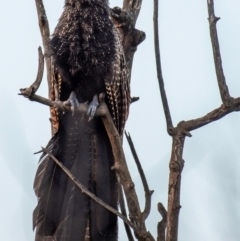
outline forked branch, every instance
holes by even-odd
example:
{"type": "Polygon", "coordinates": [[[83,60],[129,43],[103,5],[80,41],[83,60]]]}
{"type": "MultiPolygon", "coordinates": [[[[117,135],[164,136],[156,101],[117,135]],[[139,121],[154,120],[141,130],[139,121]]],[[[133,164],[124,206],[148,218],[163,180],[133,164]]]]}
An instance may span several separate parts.
{"type": "Polygon", "coordinates": [[[42,81],[43,74],[44,68],[44,55],[43,55],[41,47],[38,48],[39,63],[38,67],[38,71],[36,79],[32,85],[28,88],[20,89],[21,93],[24,93],[25,96],[29,98],[35,94],[39,87],[42,81]]]}
{"type": "Polygon", "coordinates": [[[137,238],[141,241],[154,240],[151,234],[146,230],[145,223],[142,219],[141,211],[140,208],[137,195],[135,190],[135,186],[132,180],[126,163],[125,156],[123,152],[121,139],[118,134],[118,132],[113,122],[111,115],[110,115],[109,110],[102,118],[104,125],[109,137],[111,144],[113,152],[115,163],[113,168],[119,176],[121,183],[123,187],[127,202],[129,211],[130,220],[142,231],[141,234],[137,234],[137,238]]]}
{"type": "Polygon", "coordinates": [[[142,217],[142,221],[144,222],[147,218],[150,212],[151,208],[151,198],[154,191],[150,190],[148,184],[146,177],[136,151],[134,146],[133,142],[129,133],[125,132],[125,135],[131,150],[133,156],[138,169],[139,174],[141,178],[142,183],[144,188],[145,194],[145,206],[144,210],[141,215],[142,217]]]}
{"type": "MultiPolygon", "coordinates": [[[[167,225],[167,232],[166,241],[177,241],[178,235],[179,212],[181,207],[180,202],[181,175],[184,165],[184,160],[182,159],[185,136],[191,137],[190,131],[194,130],[217,120],[234,111],[240,111],[240,98],[233,98],[230,96],[223,72],[220,50],[217,33],[216,22],[220,19],[214,16],[214,4],[213,0],[207,0],[209,17],[210,33],[212,43],[214,60],[218,83],[223,105],[200,118],[192,120],[179,122],[177,126],[173,127],[169,108],[167,102],[167,98],[165,93],[160,60],[158,25],[158,0],[154,0],[154,25],[155,47],[156,58],[158,78],[163,106],[167,124],[168,132],[172,137],[172,152],[169,166],[170,170],[169,181],[168,200],[167,225]]],[[[164,238],[161,234],[163,234],[165,225],[164,222],[158,227],[159,235],[158,239],[162,241],[164,238]]]]}

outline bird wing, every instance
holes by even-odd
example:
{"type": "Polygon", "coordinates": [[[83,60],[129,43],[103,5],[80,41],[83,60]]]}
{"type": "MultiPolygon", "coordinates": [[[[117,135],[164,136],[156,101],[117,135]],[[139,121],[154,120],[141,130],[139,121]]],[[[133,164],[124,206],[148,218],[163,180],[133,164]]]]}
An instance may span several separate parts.
{"type": "MultiPolygon", "coordinates": [[[[58,72],[56,68],[53,63],[52,63],[51,66],[52,70],[50,92],[50,99],[53,101],[59,100],[60,98],[62,83],[62,78],[60,74],[58,72]]],[[[54,135],[59,129],[59,112],[56,107],[51,107],[50,109],[51,117],[50,119],[51,121],[53,133],[54,135]]],[[[50,61],[54,62],[53,61],[53,60],[50,61]]]]}
{"type": "Polygon", "coordinates": [[[130,101],[130,92],[129,73],[124,54],[121,42],[121,38],[118,29],[114,26],[115,44],[116,51],[115,55],[115,59],[113,65],[113,73],[110,80],[106,79],[105,81],[106,91],[108,101],[113,120],[120,135],[122,135],[127,118],[128,118],[130,101]]]}
{"type": "MultiPolygon", "coordinates": [[[[46,153],[43,153],[41,157],[40,158],[39,164],[35,178],[34,183],[34,189],[35,193],[38,198],[38,204],[33,213],[33,229],[38,226],[38,224],[44,222],[46,211],[46,207],[48,206],[49,196],[50,193],[52,188],[52,183],[54,170],[56,169],[56,165],[46,153]]],[[[55,156],[56,156],[59,150],[57,142],[58,136],[54,135],[49,142],[46,148],[55,156]]]]}

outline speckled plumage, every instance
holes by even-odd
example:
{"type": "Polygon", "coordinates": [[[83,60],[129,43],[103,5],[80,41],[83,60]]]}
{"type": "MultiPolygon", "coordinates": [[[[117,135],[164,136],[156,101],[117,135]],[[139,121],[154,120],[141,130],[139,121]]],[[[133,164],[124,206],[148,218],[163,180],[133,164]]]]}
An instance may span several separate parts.
{"type": "Polygon", "coordinates": [[[69,89],[79,92],[84,101],[91,101],[94,95],[105,91],[107,98],[107,102],[115,124],[121,136],[122,134],[128,114],[130,101],[129,78],[128,72],[121,44],[120,34],[114,25],[110,17],[110,9],[106,0],[66,0],[64,11],[54,32],[50,44],[53,54],[54,64],[62,77],[63,81],[69,85],[69,89]]]}

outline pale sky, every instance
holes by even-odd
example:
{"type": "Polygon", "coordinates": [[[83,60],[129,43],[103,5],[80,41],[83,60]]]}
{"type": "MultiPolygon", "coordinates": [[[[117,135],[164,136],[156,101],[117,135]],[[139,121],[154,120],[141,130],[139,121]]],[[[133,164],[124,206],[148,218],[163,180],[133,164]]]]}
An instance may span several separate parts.
{"type": "MultiPolygon", "coordinates": [[[[0,98],[1,121],[0,130],[0,188],[1,192],[0,203],[0,219],[1,241],[27,241],[34,240],[34,234],[32,230],[32,212],[36,205],[36,198],[32,188],[39,156],[32,154],[47,144],[50,136],[49,112],[48,108],[17,95],[20,88],[27,87],[35,80],[38,62],[37,49],[42,43],[38,26],[35,4],[34,0],[0,1],[0,54],[0,75],[1,79],[0,98]]],[[[240,241],[240,235],[240,147],[240,113],[232,113],[219,121],[192,132],[193,137],[186,139],[184,154],[185,165],[182,175],[181,204],[179,234],[179,241],[240,241]]],[[[180,121],[200,117],[221,105],[220,97],[214,69],[207,17],[207,0],[162,0],[159,4],[159,24],[162,66],[166,89],[174,126],[180,121]]],[[[146,32],[147,38],[138,48],[134,60],[131,89],[133,96],[139,96],[141,100],[132,105],[126,130],[130,132],[149,183],[150,188],[154,190],[151,213],[147,222],[147,227],[156,238],[157,222],[161,219],[157,211],[157,202],[167,204],[169,164],[171,149],[171,138],[167,135],[156,75],[154,54],[152,17],[153,9],[153,0],[143,0],[142,9],[137,24],[138,28],[146,32]]],[[[240,0],[215,1],[215,14],[221,18],[217,25],[225,75],[231,96],[240,97],[240,20],[239,16],[240,0]]],[[[52,33],[61,14],[64,1],[50,0],[44,1],[52,33]]],[[[144,208],[144,192],[132,157],[125,140],[124,148],[129,167],[138,192],[141,205],[144,208]]],[[[37,94],[47,97],[46,76],[37,94]]],[[[120,224],[119,241],[126,241],[125,232],[120,224]]],[[[111,6],[121,6],[122,0],[110,0],[111,6]]]]}

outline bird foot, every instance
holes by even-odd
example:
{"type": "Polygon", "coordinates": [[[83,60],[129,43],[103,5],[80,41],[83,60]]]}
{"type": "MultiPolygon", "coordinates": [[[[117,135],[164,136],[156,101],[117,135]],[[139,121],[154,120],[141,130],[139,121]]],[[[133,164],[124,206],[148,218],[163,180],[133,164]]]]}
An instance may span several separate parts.
{"type": "Polygon", "coordinates": [[[79,104],[76,93],[73,91],[72,91],[67,101],[66,100],[63,104],[67,106],[71,106],[72,114],[73,115],[74,115],[76,108],[80,107],[79,106],[79,104]]]}
{"type": "Polygon", "coordinates": [[[89,117],[88,121],[91,121],[93,118],[95,114],[96,110],[99,105],[99,102],[97,94],[96,96],[95,94],[91,103],[90,102],[88,109],[87,114],[89,117]]]}

